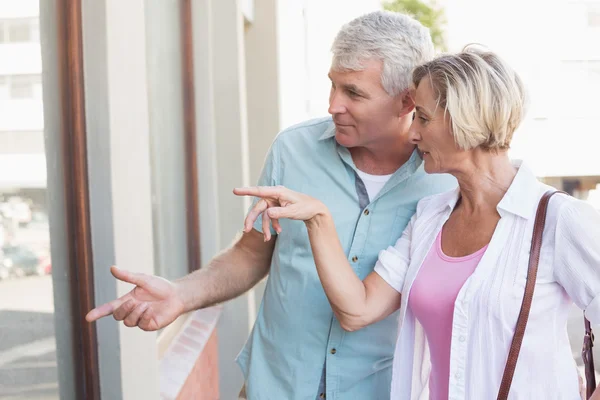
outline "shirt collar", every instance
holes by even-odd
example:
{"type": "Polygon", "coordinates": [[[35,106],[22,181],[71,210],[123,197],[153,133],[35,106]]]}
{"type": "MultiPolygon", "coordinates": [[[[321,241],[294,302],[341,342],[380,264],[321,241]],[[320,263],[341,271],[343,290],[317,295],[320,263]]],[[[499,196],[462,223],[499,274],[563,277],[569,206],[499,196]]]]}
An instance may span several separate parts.
{"type": "MultiPolygon", "coordinates": [[[[422,165],[422,160],[415,149],[411,155],[411,156],[405,165],[411,165],[409,173],[413,173],[422,165]]],[[[335,125],[332,120],[330,125],[318,139],[320,141],[325,140],[331,138],[335,136],[335,125]]],[[[348,152],[346,148],[347,156],[343,156],[340,154],[345,161],[355,169],[356,169],[354,164],[349,155],[349,150],[348,152]]],[[[342,146],[336,145],[340,147],[342,146]]]]}
{"type": "MultiPolygon", "coordinates": [[[[502,218],[507,213],[517,215],[526,219],[534,218],[540,198],[539,187],[539,182],[534,174],[522,160],[511,160],[512,165],[518,169],[517,173],[507,191],[497,206],[498,212],[502,218]]],[[[458,201],[460,194],[460,189],[458,187],[445,198],[444,202],[451,212],[458,201]]]]}
{"type": "Polygon", "coordinates": [[[499,213],[502,217],[504,212],[511,213],[527,219],[534,218],[540,198],[540,183],[534,174],[522,160],[513,160],[512,163],[518,170],[516,175],[507,191],[497,207],[499,213]]]}
{"type": "Polygon", "coordinates": [[[332,120],[330,124],[330,125],[319,138],[318,140],[320,141],[328,139],[335,136],[335,125],[332,120]]]}
{"type": "MultiPolygon", "coordinates": [[[[385,185],[376,198],[380,197],[400,182],[406,179],[412,175],[421,167],[423,162],[416,149],[415,148],[408,161],[395,171],[389,181],[385,185]]],[[[342,160],[354,170],[356,171],[357,169],[348,149],[340,145],[336,141],[336,146],[338,150],[338,153],[342,160]]],[[[318,139],[320,141],[329,139],[335,136],[335,125],[332,119],[331,124],[318,139]]]]}

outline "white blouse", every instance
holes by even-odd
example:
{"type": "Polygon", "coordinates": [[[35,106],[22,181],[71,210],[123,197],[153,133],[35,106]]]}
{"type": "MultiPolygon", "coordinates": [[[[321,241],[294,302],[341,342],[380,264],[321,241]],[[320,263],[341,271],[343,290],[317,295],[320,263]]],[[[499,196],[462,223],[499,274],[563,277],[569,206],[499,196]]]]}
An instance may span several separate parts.
{"type": "MultiPolygon", "coordinates": [[[[509,189],[497,207],[500,218],[488,248],[475,271],[460,290],[454,306],[451,346],[449,399],[496,399],[524,293],[535,214],[542,195],[553,188],[539,182],[525,165],[516,160],[517,173],[509,189]]],[[[567,333],[567,319],[572,302],[578,305],[592,323],[600,323],[600,214],[587,203],[559,194],[551,199],[544,233],[534,298],[509,397],[513,399],[579,399],[578,376],[567,333]]],[[[457,202],[459,193],[457,189],[421,200],[414,215],[402,236],[394,246],[380,252],[375,270],[385,281],[402,294],[399,322],[399,331],[394,358],[391,399],[429,399],[428,386],[430,359],[424,331],[407,305],[411,288],[426,255],[457,202]]]]}

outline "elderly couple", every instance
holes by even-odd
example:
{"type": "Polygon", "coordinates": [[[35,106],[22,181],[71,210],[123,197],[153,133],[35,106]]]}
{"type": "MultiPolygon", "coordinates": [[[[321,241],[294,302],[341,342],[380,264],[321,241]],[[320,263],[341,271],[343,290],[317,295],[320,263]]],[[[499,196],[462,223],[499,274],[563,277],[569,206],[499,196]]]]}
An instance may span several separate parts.
{"type": "MultiPolygon", "coordinates": [[[[497,397],[524,292],[535,213],[540,199],[550,188],[538,181],[524,162],[509,159],[507,154],[513,134],[525,116],[525,92],[519,76],[495,54],[471,49],[433,59],[433,47],[428,31],[416,21],[402,14],[374,11],[343,26],[332,46],[330,117],[302,123],[280,132],[270,149],[257,187],[236,189],[235,194],[257,198],[246,218],[243,235],[202,269],[174,282],[111,268],[116,278],[138,285],[137,290],[91,311],[86,318],[90,321],[112,314],[117,321],[146,330],[160,329],[185,312],[222,302],[244,293],[268,274],[267,286],[255,326],[238,360],[245,377],[245,395],[250,400],[287,399],[492,399],[497,397]]],[[[559,194],[550,201],[533,305],[508,398],[516,399],[579,399],[578,377],[566,331],[568,311],[574,301],[592,322],[600,323],[600,215],[584,202],[559,194]]]]}

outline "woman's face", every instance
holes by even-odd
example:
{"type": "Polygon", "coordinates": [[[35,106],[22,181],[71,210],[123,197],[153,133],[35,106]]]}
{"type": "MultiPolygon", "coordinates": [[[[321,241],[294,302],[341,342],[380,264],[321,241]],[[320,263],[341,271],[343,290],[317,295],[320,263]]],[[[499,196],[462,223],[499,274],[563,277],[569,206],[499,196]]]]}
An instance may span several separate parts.
{"type": "Polygon", "coordinates": [[[430,78],[425,77],[420,82],[414,94],[415,106],[416,111],[414,119],[409,131],[409,137],[412,143],[417,145],[424,162],[424,168],[427,173],[450,173],[458,167],[466,157],[468,152],[458,148],[451,131],[451,122],[450,117],[443,108],[437,105],[437,96],[433,88],[430,78]]]}

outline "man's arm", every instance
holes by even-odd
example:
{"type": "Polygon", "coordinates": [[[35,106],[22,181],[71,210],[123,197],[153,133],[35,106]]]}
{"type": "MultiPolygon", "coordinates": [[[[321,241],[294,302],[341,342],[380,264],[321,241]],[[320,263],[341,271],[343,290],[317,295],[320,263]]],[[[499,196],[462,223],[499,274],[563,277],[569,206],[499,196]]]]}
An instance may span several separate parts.
{"type": "Polygon", "coordinates": [[[265,242],[262,233],[253,229],[240,237],[228,248],[215,257],[204,267],[179,280],[172,282],[156,276],[129,272],[112,267],[111,271],[117,279],[136,285],[128,294],[94,309],[87,314],[86,319],[90,322],[112,314],[115,320],[122,321],[129,327],[137,326],[146,331],[153,331],[165,327],[185,312],[206,307],[237,297],[251,288],[268,273],[276,239],[265,242]]]}
{"type": "Polygon", "coordinates": [[[244,233],[228,248],[216,256],[204,267],[180,279],[175,282],[184,304],[184,312],[207,307],[219,303],[235,298],[249,290],[268,274],[275,244],[276,236],[265,243],[263,233],[253,229],[249,233],[244,233]]]}

